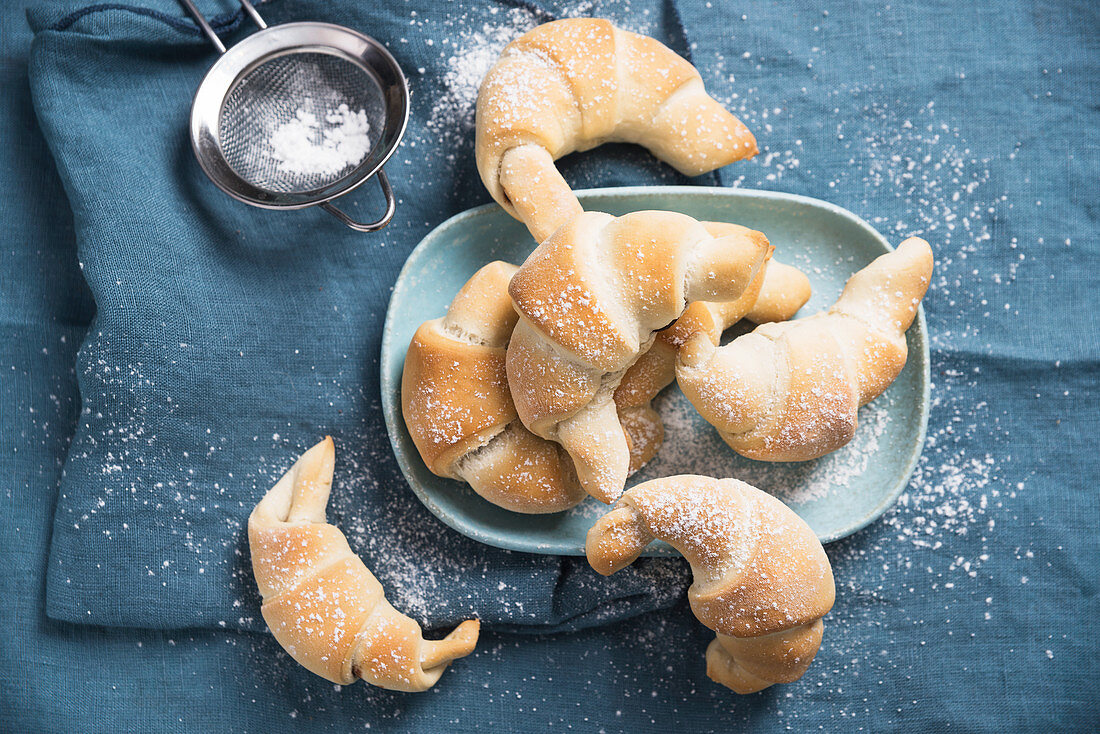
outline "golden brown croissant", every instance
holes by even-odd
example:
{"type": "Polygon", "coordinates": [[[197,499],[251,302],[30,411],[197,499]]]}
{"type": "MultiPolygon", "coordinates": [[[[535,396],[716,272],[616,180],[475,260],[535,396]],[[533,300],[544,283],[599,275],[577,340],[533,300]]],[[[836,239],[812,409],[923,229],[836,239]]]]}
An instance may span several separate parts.
{"type": "Polygon", "coordinates": [[[524,222],[539,243],[582,210],[578,200],[553,164],[555,160],[571,152],[586,150],[607,142],[635,142],[687,175],[695,176],[756,154],[756,141],[746,127],[705,92],[700,75],[690,63],[654,39],[618,29],[605,19],[577,18],[546,23],[511,41],[481,84],[476,109],[476,161],[481,178],[494,199],[512,215],[524,222]]]}
{"type": "Polygon", "coordinates": [[[852,276],[837,303],[826,312],[791,322],[765,324],[719,348],[704,333],[692,337],[680,350],[676,378],[685,395],[733,449],[746,457],[767,461],[799,461],[817,458],[846,444],[856,432],[857,409],[882,393],[900,373],[907,359],[906,330],[913,320],[930,281],[934,258],[927,241],[912,237],[852,276]]]}
{"type": "Polygon", "coordinates": [[[509,282],[517,267],[497,260],[481,268],[463,287],[450,306],[445,317],[425,322],[415,333],[406,356],[402,379],[402,410],[409,432],[428,468],[437,475],[467,481],[480,496],[506,509],[526,513],[548,513],[569,509],[585,497],[563,447],[530,433],[519,420],[508,388],[505,364],[506,348],[517,319],[508,292],[509,282]]]}
{"type": "Polygon", "coordinates": [[[689,300],[734,300],[752,283],[771,248],[763,234],[749,229],[714,238],[701,223],[683,214],[643,210],[618,218],[595,212],[581,213],[536,249],[512,279],[509,290],[520,317],[507,350],[507,379],[521,421],[535,434],[559,442],[571,456],[582,488],[602,502],[611,502],[622,492],[629,466],[629,442],[618,419],[612,395],[623,373],[653,341],[654,333],[679,317],[689,300]]]}
{"type": "MultiPolygon", "coordinates": [[[[808,278],[797,268],[769,259],[750,286],[733,302],[692,302],[675,323],[657,334],[653,344],[625,373],[614,394],[620,419],[631,441],[631,474],[655,456],[663,441],[664,433],[663,423],[651,404],[659,392],[674,381],[677,350],[696,333],[703,332],[717,347],[724,331],[744,317],[757,324],[790,319],[812,295],[808,278]]],[[[717,237],[751,230],[733,223],[703,222],[709,233],[717,237]]]]}
{"type": "Polygon", "coordinates": [[[248,533],[254,573],[263,601],[262,614],[276,639],[299,664],[334,683],[349,684],[360,678],[376,686],[401,691],[423,691],[434,685],[450,662],[472,653],[478,637],[479,621],[467,620],[441,641],[424,641],[419,624],[390,606],[377,579],[350,548],[343,533],[324,519],[333,476],[334,444],[328,437],[303,455],[255,507],[248,521],[248,533]]]}
{"type": "Polygon", "coordinates": [[[831,567],[819,541],[801,518],[775,498],[738,480],[685,475],[648,481],[624,493],[615,506],[589,530],[585,550],[592,567],[606,576],[630,564],[653,539],[662,539],[674,546],[691,564],[694,581],[687,594],[695,616],[718,635],[706,650],[707,676],[739,693],[753,693],[776,683],[791,682],[801,677],[811,664],[822,639],[822,618],[831,608],[836,594],[831,567]]]}

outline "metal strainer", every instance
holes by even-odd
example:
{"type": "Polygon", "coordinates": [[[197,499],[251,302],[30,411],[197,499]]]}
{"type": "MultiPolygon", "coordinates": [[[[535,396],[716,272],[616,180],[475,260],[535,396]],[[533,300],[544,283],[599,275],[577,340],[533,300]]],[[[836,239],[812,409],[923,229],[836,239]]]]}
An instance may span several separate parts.
{"type": "Polygon", "coordinates": [[[238,2],[261,30],[227,50],[192,0],[181,0],[221,55],[201,83],[193,102],[190,124],[191,144],[201,168],[218,187],[240,201],[264,208],[297,209],[318,205],[353,229],[366,232],[379,230],[388,224],[395,211],[395,198],[382,167],[397,148],[410,114],[406,80],[394,57],[376,40],[343,26],[316,22],[296,22],[269,27],[248,0],[238,2]],[[332,203],[376,175],[386,200],[386,210],[380,219],[366,224],[355,220],[332,203]],[[286,134],[297,134],[306,146],[291,161],[272,144],[286,134]],[[341,137],[349,118],[360,139],[348,142],[341,137]],[[363,115],[369,128],[364,134],[363,115]]]}

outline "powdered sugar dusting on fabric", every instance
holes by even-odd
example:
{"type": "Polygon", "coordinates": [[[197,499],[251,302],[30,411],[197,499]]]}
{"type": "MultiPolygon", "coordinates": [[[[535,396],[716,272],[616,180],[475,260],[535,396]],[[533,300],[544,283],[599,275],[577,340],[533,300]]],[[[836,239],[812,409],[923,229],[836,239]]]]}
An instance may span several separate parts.
{"type": "Polygon", "coordinates": [[[429,129],[440,136],[446,145],[454,145],[472,141],[474,125],[474,111],[479,88],[483,78],[497,60],[505,46],[514,39],[538,25],[540,20],[531,10],[524,8],[494,9],[493,20],[475,28],[455,28],[454,37],[444,37],[440,42],[447,59],[443,81],[446,91],[434,104],[427,124],[429,129]]]}
{"type": "MultiPolygon", "coordinates": [[[[472,28],[463,18],[447,20],[441,39],[430,44],[440,46],[440,53],[446,60],[446,70],[443,75],[444,93],[433,104],[427,126],[443,145],[447,157],[454,160],[453,148],[472,148],[476,99],[481,82],[508,43],[542,23],[557,18],[583,17],[592,14],[594,2],[582,1],[565,5],[556,16],[539,14],[536,7],[490,8],[490,20],[472,28]]],[[[613,20],[620,28],[646,34],[652,32],[656,19],[651,18],[649,8],[640,13],[632,13],[629,1],[619,3],[617,7],[601,8],[601,12],[610,12],[613,20]]],[[[425,24],[414,15],[409,24],[417,29],[425,24]]],[[[425,69],[417,69],[418,74],[425,74],[425,69]]]]}

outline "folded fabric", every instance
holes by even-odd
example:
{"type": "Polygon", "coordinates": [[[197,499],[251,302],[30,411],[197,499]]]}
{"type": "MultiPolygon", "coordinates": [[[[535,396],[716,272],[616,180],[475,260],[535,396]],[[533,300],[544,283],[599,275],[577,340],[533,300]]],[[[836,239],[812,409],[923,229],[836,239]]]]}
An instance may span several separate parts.
{"type": "MultiPolygon", "coordinates": [[[[55,518],[47,582],[47,613],[53,618],[101,625],[262,628],[243,528],[251,507],[301,452],[327,432],[338,441],[338,466],[331,516],[383,582],[394,604],[431,626],[475,614],[488,624],[518,628],[575,628],[622,618],[674,603],[689,582],[681,561],[650,560],[611,581],[600,578],[580,559],[515,554],[481,545],[446,529],[415,500],[392,456],[379,407],[378,363],[381,329],[391,287],[409,250],[433,227],[460,210],[489,201],[474,171],[472,116],[477,84],[505,42],[555,13],[526,3],[460,6],[421,0],[389,8],[353,2],[270,2],[261,7],[270,24],[299,20],[331,21],[361,30],[386,43],[408,75],[413,99],[408,133],[387,168],[399,201],[394,223],[378,234],[356,234],[319,210],[276,212],[252,208],[228,198],[206,179],[192,156],[186,132],[191,97],[216,54],[174,0],[150,0],[141,7],[95,5],[64,15],[39,10],[29,13],[36,34],[29,71],[36,111],[72,204],[81,265],[98,312],[76,359],[83,413],[66,464],[55,518]]],[[[640,150],[614,146],[565,164],[565,173],[577,186],[684,181],[640,150]]],[[[226,2],[200,3],[230,44],[252,31],[226,2]]],[[[683,50],[683,36],[673,13],[641,13],[636,2],[630,14],[652,24],[642,29],[683,50]]],[[[348,205],[366,220],[382,203],[371,183],[348,205]]]]}

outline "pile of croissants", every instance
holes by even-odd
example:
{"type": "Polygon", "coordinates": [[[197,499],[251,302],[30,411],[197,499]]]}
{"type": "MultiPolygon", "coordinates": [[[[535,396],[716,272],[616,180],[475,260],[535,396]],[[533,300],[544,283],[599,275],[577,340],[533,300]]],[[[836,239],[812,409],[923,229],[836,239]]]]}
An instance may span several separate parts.
{"type": "MultiPolygon", "coordinates": [[[[510,43],[483,81],[477,102],[476,159],[481,178],[497,203],[527,226],[538,245],[522,265],[488,262],[463,285],[444,316],[421,324],[407,351],[401,389],[404,420],[426,466],[435,474],[468,483],[483,499],[518,513],[565,511],[589,496],[613,506],[588,532],[586,551],[591,566],[606,576],[631,563],[654,538],[667,541],[688,559],[695,579],[688,596],[695,616],[717,636],[706,652],[708,676],[742,694],[801,678],[817,652],[836,591],[829,560],[809,526],[779,500],[734,478],[682,475],[648,481],[624,492],[629,475],[658,453],[665,429],[650,401],[673,381],[736,453],[761,461],[803,461],[845,446],[855,432],[858,408],[885,391],[907,360],[906,333],[930,282],[933,255],[927,242],[913,237],[852,275],[837,303],[823,313],[788,322],[811,295],[804,273],[772,259],[773,247],[765,234],[728,222],[703,222],[669,211],[639,211],[619,217],[584,210],[553,162],[561,156],[612,141],[637,143],[685,174],[697,175],[756,154],[756,140],[746,127],[705,92],[697,69],[659,42],[596,19],[569,19],[541,25],[510,43]],[[722,331],[744,318],[759,326],[721,347],[722,331]]],[[[389,605],[378,582],[325,517],[334,464],[334,444],[329,438],[306,452],[253,510],[248,534],[265,619],[276,638],[301,665],[343,685],[360,678],[384,688],[417,692],[433,685],[450,662],[473,651],[479,622],[467,620],[443,640],[426,641],[418,624],[389,605]]]]}

